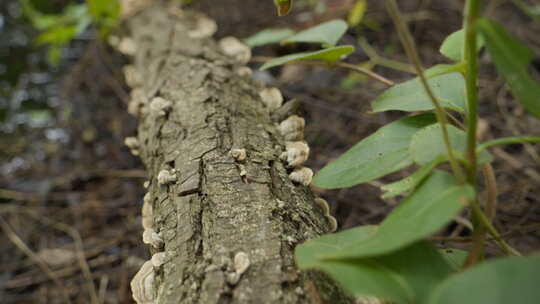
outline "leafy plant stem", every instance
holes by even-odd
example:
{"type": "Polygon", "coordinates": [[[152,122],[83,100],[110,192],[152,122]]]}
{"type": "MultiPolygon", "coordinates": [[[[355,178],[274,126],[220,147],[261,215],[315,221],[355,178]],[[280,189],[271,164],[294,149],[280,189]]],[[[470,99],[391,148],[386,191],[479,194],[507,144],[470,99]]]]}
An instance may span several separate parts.
{"type": "MultiPolygon", "coordinates": [[[[467,114],[466,118],[467,126],[467,152],[466,154],[468,162],[467,167],[467,182],[475,188],[477,187],[477,168],[476,139],[478,116],[477,112],[478,106],[478,98],[477,81],[478,73],[477,50],[477,45],[476,22],[479,16],[480,0],[467,0],[465,4],[464,23],[465,40],[463,53],[464,55],[463,59],[465,63],[465,75],[467,102],[467,114]]],[[[472,222],[474,226],[473,241],[473,245],[467,258],[465,266],[471,266],[483,258],[483,250],[486,232],[485,225],[481,218],[484,214],[477,199],[471,201],[472,213],[472,222]]]]}
{"type": "Polygon", "coordinates": [[[435,96],[431,88],[427,82],[417,50],[413,39],[402,17],[397,4],[395,0],[386,0],[386,7],[398,31],[399,36],[406,52],[418,75],[425,90],[434,106],[438,122],[440,123],[444,142],[447,152],[450,165],[456,177],[461,183],[465,183],[465,178],[461,168],[453,153],[448,133],[447,126],[448,122],[446,114],[444,110],[435,96]]]}
{"type": "Polygon", "coordinates": [[[478,153],[488,148],[493,146],[510,144],[531,143],[540,143],[540,137],[504,137],[506,138],[501,138],[489,141],[479,144],[476,149],[478,153]]]}

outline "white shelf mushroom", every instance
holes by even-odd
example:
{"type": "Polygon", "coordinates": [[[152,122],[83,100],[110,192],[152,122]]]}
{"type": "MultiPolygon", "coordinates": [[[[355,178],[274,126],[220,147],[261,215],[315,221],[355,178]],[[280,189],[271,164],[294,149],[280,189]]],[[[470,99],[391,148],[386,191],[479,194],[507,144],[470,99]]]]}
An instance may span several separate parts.
{"type": "Polygon", "coordinates": [[[230,36],[224,38],[219,41],[219,45],[223,53],[233,58],[243,64],[248,63],[251,58],[251,49],[246,45],[241,42],[235,37],[230,36]]]}
{"type": "Polygon", "coordinates": [[[153,98],[150,104],[150,112],[156,116],[164,116],[171,110],[172,106],[172,102],[161,97],[157,97],[153,98]]]}
{"type": "Polygon", "coordinates": [[[266,106],[270,111],[271,112],[273,112],[282,106],[283,102],[284,99],[280,90],[276,88],[265,88],[259,92],[261,99],[266,106]]]}
{"type": "Polygon", "coordinates": [[[294,142],[286,142],[286,151],[282,155],[282,159],[287,161],[289,167],[298,167],[305,162],[308,158],[310,149],[306,142],[300,141],[294,142]]]}
{"type": "Polygon", "coordinates": [[[196,27],[188,32],[188,35],[190,38],[199,39],[211,37],[213,35],[214,35],[217,30],[217,23],[213,20],[203,15],[199,15],[196,19],[196,27]]]}
{"type": "Polygon", "coordinates": [[[313,171],[309,168],[305,167],[300,167],[295,169],[289,174],[289,178],[294,182],[307,186],[311,183],[313,175],[313,171]]]}
{"type": "Polygon", "coordinates": [[[130,284],[132,292],[132,296],[137,304],[154,304],[155,296],[155,273],[154,268],[150,260],[144,263],[141,268],[137,273],[132,280],[130,284]]]}
{"type": "Polygon", "coordinates": [[[305,124],[305,120],[297,115],[292,115],[285,120],[281,122],[279,126],[279,130],[282,135],[286,141],[298,141],[303,139],[303,135],[305,124]]]}

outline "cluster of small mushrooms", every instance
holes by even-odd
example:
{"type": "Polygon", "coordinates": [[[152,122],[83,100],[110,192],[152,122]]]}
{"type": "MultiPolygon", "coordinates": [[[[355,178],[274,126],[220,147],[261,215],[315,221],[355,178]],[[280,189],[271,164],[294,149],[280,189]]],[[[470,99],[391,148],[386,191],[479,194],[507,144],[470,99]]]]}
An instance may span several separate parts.
{"type": "MultiPolygon", "coordinates": [[[[142,209],[143,242],[151,246],[158,251],[149,260],[144,263],[131,282],[131,286],[134,300],[139,304],[154,304],[156,299],[155,280],[156,273],[169,258],[167,252],[163,251],[163,239],[155,229],[153,219],[153,204],[151,196],[148,192],[144,197],[144,203],[142,209]]],[[[308,186],[312,180],[313,174],[312,170],[301,165],[308,159],[310,149],[304,138],[305,119],[293,114],[279,123],[278,129],[285,140],[285,150],[280,156],[290,171],[289,178],[295,183],[308,186]]],[[[172,102],[157,96],[148,101],[142,88],[143,80],[133,66],[129,65],[124,68],[124,75],[127,83],[132,89],[128,112],[136,117],[146,114],[156,117],[165,116],[172,108],[172,102]]],[[[242,64],[248,63],[251,58],[251,49],[234,37],[227,37],[219,40],[219,46],[222,52],[242,64]]],[[[203,39],[211,37],[217,31],[217,24],[206,16],[200,15],[196,21],[195,26],[187,35],[192,39],[203,39]]],[[[249,267],[250,263],[248,255],[243,252],[237,252],[234,258],[234,262],[226,280],[231,284],[236,284],[242,275],[249,267]]],[[[261,100],[269,111],[273,112],[282,107],[284,99],[278,88],[263,88],[259,94],[261,100]]],[[[109,40],[110,44],[123,54],[131,56],[135,54],[137,47],[134,41],[130,37],[120,38],[114,36],[109,40]]],[[[327,220],[332,233],[337,229],[336,219],[332,216],[327,202],[321,198],[316,198],[315,203],[327,220]]],[[[158,184],[167,185],[176,182],[177,178],[175,169],[167,168],[160,171],[157,177],[158,184]]],[[[246,178],[246,171],[242,164],[247,157],[245,149],[232,149],[231,154],[239,166],[241,178],[246,178]]],[[[124,143],[129,148],[133,155],[139,155],[139,143],[137,137],[127,137],[124,143]]],[[[252,73],[251,69],[246,66],[236,68],[235,73],[242,77],[250,77],[252,73]]],[[[173,12],[177,15],[183,12],[176,7],[173,12]]],[[[145,182],[145,187],[149,187],[149,182],[145,182]]]]}

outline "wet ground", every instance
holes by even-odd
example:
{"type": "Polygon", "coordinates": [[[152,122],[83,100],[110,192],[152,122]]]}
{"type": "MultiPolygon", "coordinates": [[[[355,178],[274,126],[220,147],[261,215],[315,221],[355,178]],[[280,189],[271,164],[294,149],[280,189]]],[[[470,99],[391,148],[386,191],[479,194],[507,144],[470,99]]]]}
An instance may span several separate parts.
{"type": "MultiPolygon", "coordinates": [[[[106,303],[131,303],[129,280],[148,254],[140,242],[141,229],[139,216],[143,193],[144,169],[122,144],[124,137],[134,134],[136,121],[125,113],[128,92],[119,69],[126,61],[103,44],[91,41],[92,32],[77,40],[66,51],[61,66],[53,68],[45,62],[43,49],[32,46],[33,29],[23,21],[17,1],[3,0],[0,6],[0,174],[0,295],[1,303],[60,303],[66,295],[75,303],[101,302],[106,303]]],[[[316,170],[385,123],[400,117],[400,113],[368,114],[369,103],[385,86],[342,70],[292,65],[254,74],[258,80],[280,87],[287,99],[297,98],[302,104],[302,114],[307,120],[306,138],[312,150],[308,166],[316,170]]],[[[515,145],[494,150],[500,210],[495,224],[508,240],[524,253],[540,250],[540,161],[538,146],[515,145]]],[[[281,25],[302,28],[323,20],[340,17],[351,1],[332,0],[323,14],[315,14],[308,6],[285,18],[275,18],[272,1],[201,0],[197,6],[218,20],[220,27],[219,36],[231,35],[245,37],[267,27],[281,25]]],[[[482,94],[481,115],[486,121],[485,139],[522,134],[540,135],[540,122],[528,115],[516,104],[484,54],[481,82],[482,94]]],[[[407,1],[405,10],[426,66],[447,61],[436,51],[444,37],[461,26],[459,5],[449,1],[407,1]]],[[[378,223],[397,203],[393,200],[382,200],[376,182],[342,190],[313,189],[329,201],[342,229],[369,223],[378,223]]],[[[366,18],[371,28],[351,29],[344,38],[344,43],[358,45],[358,37],[362,37],[382,56],[405,62],[405,58],[383,9],[377,1],[372,2],[366,18]]],[[[496,0],[486,11],[488,15],[503,22],[540,56],[540,27],[508,3],[496,0]]],[[[453,224],[440,235],[453,237],[442,245],[462,247],[467,245],[468,230],[453,224]]],[[[309,50],[309,46],[301,45],[293,48],[272,46],[254,49],[255,56],[276,56],[292,51],[309,50]]],[[[376,66],[375,71],[397,82],[410,78],[410,74],[376,66]]],[[[360,47],[348,60],[355,63],[367,61],[368,57],[360,47]]],[[[500,252],[490,244],[487,252],[496,256],[500,252]]],[[[397,180],[402,174],[395,174],[382,181],[397,180]]]]}

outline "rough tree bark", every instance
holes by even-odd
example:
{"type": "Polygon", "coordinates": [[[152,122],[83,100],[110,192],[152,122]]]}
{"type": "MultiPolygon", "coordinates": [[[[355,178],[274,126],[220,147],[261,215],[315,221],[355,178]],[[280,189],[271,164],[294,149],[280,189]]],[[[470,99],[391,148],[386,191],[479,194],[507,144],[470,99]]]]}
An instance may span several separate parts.
{"type": "Polygon", "coordinates": [[[240,63],[222,53],[217,43],[210,38],[190,38],[189,32],[198,27],[199,13],[174,11],[159,5],[154,5],[129,18],[127,24],[130,40],[134,45],[133,64],[136,80],[131,80],[133,86],[131,110],[140,111],[137,143],[130,145],[140,156],[148,170],[149,182],[147,200],[153,208],[153,218],[150,224],[158,235],[153,238],[152,254],[163,252],[154,262],[152,279],[138,283],[144,288],[152,288],[143,303],[351,303],[350,299],[320,273],[297,271],[293,255],[295,245],[324,233],[329,229],[326,218],[313,203],[314,197],[309,188],[291,182],[286,167],[278,157],[286,149],[273,116],[260,100],[259,89],[248,77],[239,75],[240,63]],[[239,254],[249,259],[249,268],[242,275],[234,261],[239,254]],[[231,156],[232,149],[246,149],[247,157],[242,163],[231,156]],[[157,97],[163,98],[161,106],[151,107],[149,101],[157,97]]]}

